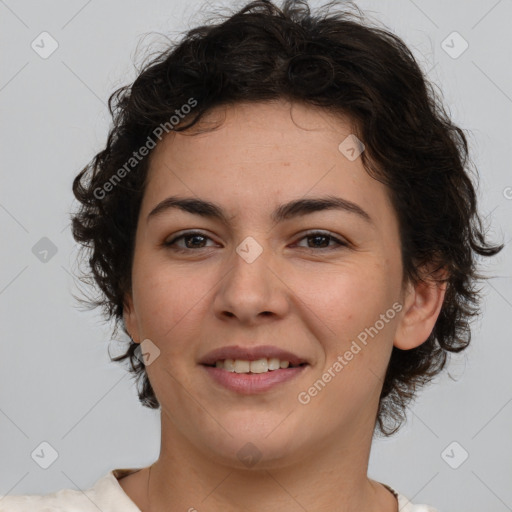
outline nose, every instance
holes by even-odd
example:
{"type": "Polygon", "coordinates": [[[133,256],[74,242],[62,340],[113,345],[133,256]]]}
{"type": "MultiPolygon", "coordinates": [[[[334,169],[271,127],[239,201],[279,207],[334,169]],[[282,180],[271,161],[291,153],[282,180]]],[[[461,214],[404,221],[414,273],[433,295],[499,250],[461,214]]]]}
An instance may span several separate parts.
{"type": "Polygon", "coordinates": [[[215,314],[223,320],[230,319],[237,322],[252,325],[278,318],[283,318],[287,313],[289,306],[288,295],[289,291],[279,271],[279,265],[270,248],[262,243],[258,243],[254,238],[248,237],[245,242],[241,243],[226,260],[226,272],[216,293],[213,305],[215,314]]]}

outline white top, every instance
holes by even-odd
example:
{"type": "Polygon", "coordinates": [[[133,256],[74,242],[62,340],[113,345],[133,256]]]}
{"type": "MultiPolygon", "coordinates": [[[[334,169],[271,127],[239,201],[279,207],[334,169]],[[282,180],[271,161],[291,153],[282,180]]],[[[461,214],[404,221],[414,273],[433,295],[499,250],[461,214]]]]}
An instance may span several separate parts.
{"type": "MultiPolygon", "coordinates": [[[[140,510],[124,491],[117,479],[137,471],[142,468],[124,468],[113,470],[101,478],[90,488],[84,491],[69,489],[64,489],[47,495],[10,495],[0,496],[0,512],[96,512],[100,511],[105,512],[141,512],[140,510]]],[[[439,512],[435,509],[425,505],[413,504],[405,497],[387,485],[383,484],[398,498],[399,512],[439,512]]]]}

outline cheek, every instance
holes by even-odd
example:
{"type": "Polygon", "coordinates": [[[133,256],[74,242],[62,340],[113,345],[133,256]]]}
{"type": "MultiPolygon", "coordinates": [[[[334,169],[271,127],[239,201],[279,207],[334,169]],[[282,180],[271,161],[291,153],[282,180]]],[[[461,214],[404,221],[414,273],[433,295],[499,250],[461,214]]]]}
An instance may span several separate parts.
{"type": "Polygon", "coordinates": [[[179,345],[187,340],[187,331],[192,336],[202,323],[198,321],[198,315],[202,314],[206,304],[211,298],[211,291],[214,284],[214,277],[210,271],[200,271],[196,268],[193,272],[190,267],[171,265],[167,262],[152,258],[151,263],[148,257],[145,262],[141,257],[138,271],[134,272],[133,290],[139,325],[143,336],[150,339],[159,346],[169,350],[174,348],[179,349],[179,345]]]}
{"type": "Polygon", "coordinates": [[[396,311],[393,307],[397,298],[393,286],[388,286],[382,273],[369,271],[368,267],[366,272],[362,269],[325,280],[324,292],[318,289],[316,299],[311,302],[316,316],[329,328],[324,336],[319,338],[325,353],[325,359],[317,370],[311,381],[311,391],[319,408],[331,411],[338,411],[339,415],[334,414],[326,415],[325,421],[334,425],[342,418],[354,417],[362,413],[365,409],[362,405],[378,398],[391,352],[396,322],[396,311]]]}
{"type": "Polygon", "coordinates": [[[344,265],[343,268],[336,268],[327,273],[321,274],[310,273],[300,286],[301,297],[332,330],[341,337],[353,336],[366,327],[374,324],[381,314],[385,313],[398,297],[399,287],[395,281],[395,271],[391,268],[387,268],[379,263],[369,262],[367,264],[359,262],[356,264],[344,265]]]}
{"type": "Polygon", "coordinates": [[[396,322],[397,313],[393,306],[397,304],[399,287],[396,281],[397,272],[395,268],[388,267],[384,264],[367,262],[368,264],[341,269],[319,280],[310,279],[309,287],[304,287],[304,299],[311,307],[320,322],[329,327],[319,339],[325,352],[325,360],[320,371],[329,371],[337,375],[330,389],[349,400],[363,399],[368,393],[372,394],[383,379],[392,348],[396,322]],[[337,356],[343,357],[341,363],[337,356]]]}

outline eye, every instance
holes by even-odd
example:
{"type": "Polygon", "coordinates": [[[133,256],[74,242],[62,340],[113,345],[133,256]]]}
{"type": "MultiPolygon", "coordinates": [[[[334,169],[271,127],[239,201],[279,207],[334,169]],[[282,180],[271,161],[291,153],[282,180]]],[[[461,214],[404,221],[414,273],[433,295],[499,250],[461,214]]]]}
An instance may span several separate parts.
{"type": "Polygon", "coordinates": [[[311,249],[330,250],[337,249],[341,247],[346,247],[350,244],[334,236],[328,232],[315,231],[313,232],[309,232],[299,240],[304,240],[313,239],[313,247],[309,246],[305,247],[307,249],[311,249]],[[329,241],[334,241],[336,245],[329,247],[329,241]],[[321,245],[322,247],[317,246],[321,245]]]}
{"type": "Polygon", "coordinates": [[[211,240],[211,238],[207,236],[200,232],[191,231],[182,234],[176,237],[169,241],[164,242],[163,245],[167,247],[171,247],[175,250],[180,252],[184,252],[190,249],[200,249],[204,248],[203,243],[207,240],[211,240]],[[185,247],[176,245],[176,243],[181,240],[185,240],[185,247]],[[191,240],[191,243],[187,243],[187,240],[191,240]]]}

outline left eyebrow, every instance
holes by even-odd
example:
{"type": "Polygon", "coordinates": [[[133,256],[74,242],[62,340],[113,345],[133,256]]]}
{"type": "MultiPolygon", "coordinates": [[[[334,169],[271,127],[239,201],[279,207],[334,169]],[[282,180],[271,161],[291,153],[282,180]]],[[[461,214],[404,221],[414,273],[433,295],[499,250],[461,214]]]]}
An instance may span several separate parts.
{"type": "MultiPolygon", "coordinates": [[[[277,223],[293,218],[302,216],[325,210],[339,210],[355,214],[368,223],[373,224],[373,221],[367,212],[355,203],[339,197],[329,195],[324,197],[299,199],[288,202],[278,206],[271,214],[271,219],[277,223]]],[[[173,209],[178,209],[195,215],[218,220],[226,224],[229,224],[228,218],[221,206],[212,202],[200,199],[172,196],[165,199],[156,205],[147,216],[146,222],[168,210],[173,209]]]]}

